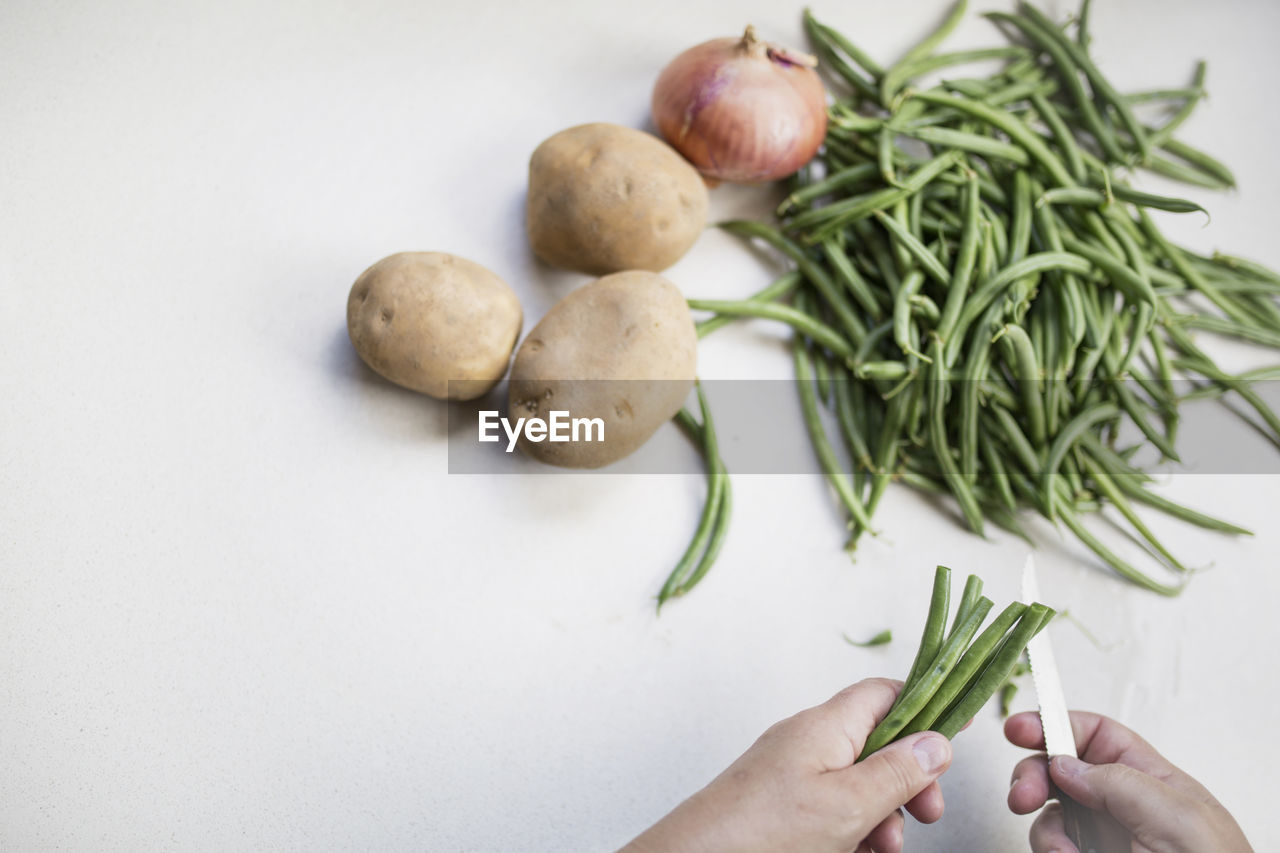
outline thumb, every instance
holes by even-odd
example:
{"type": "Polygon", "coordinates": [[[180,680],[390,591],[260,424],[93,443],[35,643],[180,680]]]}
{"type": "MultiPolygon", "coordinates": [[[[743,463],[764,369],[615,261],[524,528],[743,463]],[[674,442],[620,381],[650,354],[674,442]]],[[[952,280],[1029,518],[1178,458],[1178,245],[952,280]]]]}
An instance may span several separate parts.
{"type": "Polygon", "coordinates": [[[1051,778],[1061,791],[1085,807],[1107,812],[1135,836],[1146,838],[1158,837],[1162,830],[1178,826],[1186,807],[1182,795],[1163,782],[1146,773],[1122,764],[1105,764],[1093,765],[1068,755],[1058,755],[1050,763],[1051,778]]]}
{"type": "Polygon", "coordinates": [[[905,804],[940,776],[949,765],[952,757],[951,745],[947,738],[936,732],[926,731],[902,739],[886,746],[844,771],[861,810],[871,819],[869,827],[873,827],[886,816],[905,804]]]}

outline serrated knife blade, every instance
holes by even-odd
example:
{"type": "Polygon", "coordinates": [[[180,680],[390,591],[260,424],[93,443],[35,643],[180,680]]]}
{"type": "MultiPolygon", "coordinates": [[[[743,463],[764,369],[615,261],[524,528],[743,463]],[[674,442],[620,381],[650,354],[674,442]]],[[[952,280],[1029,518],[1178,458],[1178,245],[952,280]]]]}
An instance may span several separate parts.
{"type": "MultiPolygon", "coordinates": [[[[1027,649],[1045,740],[1047,753],[1050,757],[1063,754],[1078,757],[1068,711],[1047,626],[1029,642],[1027,649]]],[[[1033,556],[1029,554],[1024,567],[1022,582],[1022,596],[1025,603],[1029,605],[1039,600],[1039,592],[1033,556]]]]}
{"type": "MultiPolygon", "coordinates": [[[[1058,755],[1078,756],[1067,705],[1049,635],[1049,626],[1045,625],[1028,644],[1027,651],[1039,708],[1047,755],[1051,758],[1058,755]]],[[[1101,844],[1094,813],[1071,799],[1055,788],[1053,793],[1062,805],[1064,830],[1081,853],[1110,853],[1101,844]]],[[[1040,599],[1033,555],[1028,554],[1022,576],[1022,596],[1028,605],[1040,599]]]]}

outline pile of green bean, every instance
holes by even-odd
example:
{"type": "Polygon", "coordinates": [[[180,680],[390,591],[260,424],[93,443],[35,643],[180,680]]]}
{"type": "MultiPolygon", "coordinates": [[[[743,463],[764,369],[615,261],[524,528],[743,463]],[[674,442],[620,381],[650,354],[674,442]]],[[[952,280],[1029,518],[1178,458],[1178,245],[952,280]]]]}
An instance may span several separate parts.
{"type": "Polygon", "coordinates": [[[1202,63],[1188,88],[1120,95],[1090,59],[1086,1],[1070,32],[1024,2],[1015,14],[987,14],[1009,36],[1009,45],[952,53],[934,51],[966,11],[960,1],[940,27],[891,67],[883,68],[836,30],[804,15],[816,52],[843,92],[830,108],[829,132],[819,156],[793,180],[775,223],[734,221],[720,227],[785,255],[795,268],[743,302],[689,300],[692,308],[714,314],[698,324],[702,336],[739,317],[771,318],[795,329],[793,352],[802,405],[819,460],[849,518],[850,548],[866,530],[889,481],[954,497],[967,525],[980,535],[987,521],[1025,537],[1017,513],[1029,508],[1064,526],[1119,574],[1155,592],[1173,596],[1184,587],[1187,572],[1133,509],[1141,503],[1213,531],[1249,533],[1155,494],[1134,455],[1148,446],[1175,462],[1179,405],[1189,396],[1235,394],[1255,411],[1263,429],[1280,442],[1280,420],[1249,384],[1266,372],[1234,375],[1220,369],[1197,343],[1193,330],[1280,348],[1280,274],[1235,257],[1201,255],[1170,243],[1148,211],[1204,212],[1197,202],[1132,189],[1125,176],[1136,167],[1205,188],[1228,188],[1235,179],[1222,163],[1172,136],[1204,94],[1202,63]],[[1111,506],[1170,572],[1160,580],[1121,558],[1087,527],[1084,516],[1111,506]],[[925,75],[979,61],[1000,63],[987,77],[954,77],[929,88],[912,84],[925,75]],[[1170,117],[1155,127],[1138,118],[1134,107],[1164,104],[1170,117]],[[833,439],[819,414],[822,404],[834,413],[840,438],[833,439]],[[1122,427],[1143,438],[1131,447],[1117,445],[1122,427]],[[842,441],[853,462],[842,467],[834,443],[842,441]]]}
{"type": "Polygon", "coordinates": [[[948,631],[947,624],[952,572],[945,566],[937,566],[925,629],[913,665],[892,708],[869,736],[858,760],[896,740],[919,731],[933,730],[952,739],[1010,677],[1030,640],[1051,620],[1055,612],[1041,603],[1011,603],[979,634],[979,630],[993,603],[982,594],[982,580],[970,574],[948,631]]]}

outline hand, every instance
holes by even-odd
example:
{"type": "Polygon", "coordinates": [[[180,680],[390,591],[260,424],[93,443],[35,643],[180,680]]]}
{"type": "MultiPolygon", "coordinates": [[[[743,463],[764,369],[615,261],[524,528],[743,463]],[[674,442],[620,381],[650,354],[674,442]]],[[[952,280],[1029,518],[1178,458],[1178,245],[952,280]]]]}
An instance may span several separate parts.
{"type": "Polygon", "coordinates": [[[748,853],[754,851],[802,850],[808,853],[866,853],[898,853],[902,848],[903,807],[919,820],[929,824],[942,816],[944,803],[936,780],[951,762],[951,743],[935,732],[921,732],[889,745],[860,762],[854,763],[873,727],[888,713],[902,682],[871,678],[852,685],[825,703],[773,725],[754,745],[717,778],[624,848],[623,853],[715,851],[719,853],[748,853]]]}
{"type": "MultiPolygon", "coordinates": [[[[1015,814],[1026,814],[1041,808],[1051,796],[1050,781],[1081,805],[1099,812],[1103,849],[1153,853],[1188,853],[1211,850],[1221,853],[1246,853],[1252,849],[1237,823],[1201,784],[1169,762],[1133,731],[1102,715],[1073,711],[1070,715],[1079,754],[1083,760],[1057,755],[1048,763],[1044,754],[1024,758],[1016,765],[1008,798],[1009,807],[1015,814]]],[[[1034,853],[1078,853],[1064,832],[1061,808],[1055,803],[1048,806],[1034,822],[1029,835],[1034,853]]],[[[1043,729],[1035,711],[1010,716],[1005,725],[1006,738],[1017,746],[1044,750],[1043,729]]]]}

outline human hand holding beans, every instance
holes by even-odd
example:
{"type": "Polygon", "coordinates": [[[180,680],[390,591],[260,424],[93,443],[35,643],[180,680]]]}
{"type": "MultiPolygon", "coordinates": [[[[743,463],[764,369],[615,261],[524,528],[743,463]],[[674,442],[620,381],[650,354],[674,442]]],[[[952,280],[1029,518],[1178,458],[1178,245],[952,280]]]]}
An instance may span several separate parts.
{"type": "Polygon", "coordinates": [[[803,850],[807,853],[867,853],[898,853],[902,848],[903,808],[924,824],[939,820],[945,807],[937,779],[951,763],[951,744],[937,732],[920,732],[893,743],[854,764],[870,732],[889,710],[901,687],[901,682],[875,678],[858,682],[819,706],[801,712],[772,726],[727,770],[622,849],[624,853],[673,853],[687,851],[733,852],[803,850]]]}
{"type": "MultiPolygon", "coordinates": [[[[1031,849],[1037,853],[1077,853],[1064,830],[1061,807],[1056,803],[1045,804],[1053,796],[1050,783],[1082,805],[1101,813],[1098,823],[1104,849],[1146,853],[1188,853],[1211,850],[1221,853],[1245,853],[1252,849],[1234,818],[1201,784],[1168,761],[1139,735],[1113,720],[1095,713],[1072,711],[1071,719],[1080,759],[1057,755],[1049,762],[1043,753],[1024,758],[1015,766],[1007,803],[1015,814],[1027,814],[1044,807],[1030,829],[1031,849]]],[[[1006,720],[1005,733],[1010,742],[1029,749],[1044,749],[1043,732],[1038,714],[1025,711],[1006,720]]]]}

